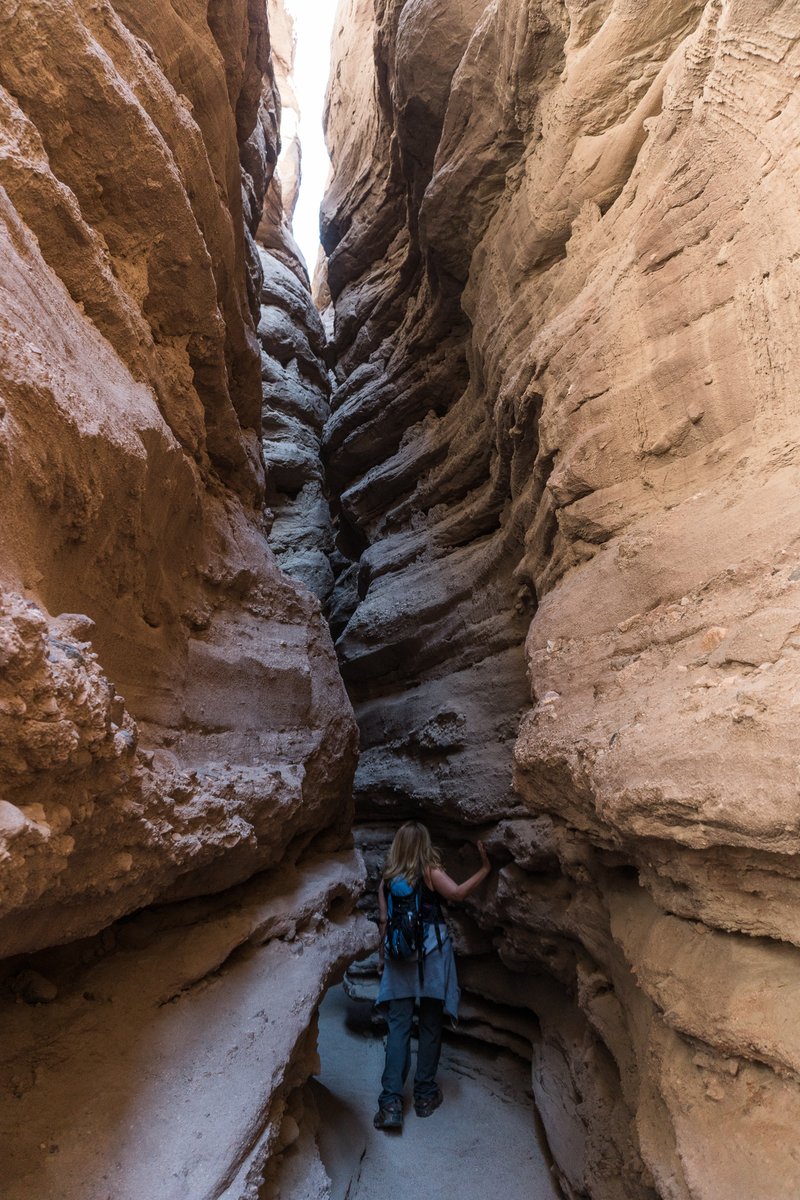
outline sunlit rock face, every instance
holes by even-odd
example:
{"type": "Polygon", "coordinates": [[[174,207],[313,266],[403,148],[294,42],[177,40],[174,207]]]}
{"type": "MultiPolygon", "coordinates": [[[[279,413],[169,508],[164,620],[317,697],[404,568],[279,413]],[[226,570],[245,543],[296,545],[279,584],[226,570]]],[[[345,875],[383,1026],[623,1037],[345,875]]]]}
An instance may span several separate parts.
{"type": "Polygon", "coordinates": [[[471,911],[503,961],[477,954],[465,967],[471,989],[502,1004],[523,1002],[539,1019],[533,1085],[568,1196],[786,1199],[800,1189],[792,1132],[800,1109],[792,1018],[783,999],[798,987],[797,671],[800,581],[796,375],[799,224],[796,218],[800,20],[793,7],[746,0],[679,3],[345,0],[340,7],[327,128],[335,175],[323,209],[328,283],[335,313],[336,380],[324,449],[338,511],[339,573],[331,609],[341,663],[362,729],[356,796],[363,821],[424,814],[446,844],[488,829],[498,874],[471,911]]]}
{"type": "Polygon", "coordinates": [[[279,860],[290,841],[342,820],[354,758],[354,729],[318,604],[281,574],[267,542],[261,453],[262,357],[281,351],[281,329],[266,328],[260,301],[279,276],[277,263],[266,280],[254,238],[276,154],[279,103],[269,72],[269,33],[263,12],[182,22],[169,5],[93,6],[30,3],[3,20],[4,256],[2,650],[4,845],[2,948],[9,953],[93,932],[112,918],[153,898],[223,887],[279,860]]]}
{"type": "MultiPolygon", "coordinates": [[[[25,0],[0,14],[0,325],[0,924],[4,1194],[66,1197],[172,1195],[256,1196],[266,1159],[281,1148],[283,1114],[313,1065],[313,1016],[324,984],[364,946],[364,925],[349,915],[363,870],[349,846],[356,729],[319,602],[304,585],[282,573],[268,538],[278,521],[267,505],[282,483],[261,442],[270,362],[284,363],[286,341],[316,336],[309,367],[327,397],[323,343],[303,272],[285,267],[291,238],[273,177],[281,112],[265,5],[25,0]],[[198,1110],[177,1135],[181,1083],[197,1066],[198,1038],[212,1074],[223,1066],[238,1104],[222,1122],[209,1121],[198,1074],[198,1110]],[[104,1104],[93,1109],[75,1081],[84,1075],[104,1104]],[[137,1135],[123,1146],[120,1130],[134,1112],[137,1135]],[[156,1070],[161,1100],[148,1108],[156,1070]],[[85,1135],[69,1135],[80,1109],[85,1135]],[[129,915],[157,902],[158,913],[129,915]]],[[[309,402],[321,431],[325,408],[315,392],[309,402]]]]}

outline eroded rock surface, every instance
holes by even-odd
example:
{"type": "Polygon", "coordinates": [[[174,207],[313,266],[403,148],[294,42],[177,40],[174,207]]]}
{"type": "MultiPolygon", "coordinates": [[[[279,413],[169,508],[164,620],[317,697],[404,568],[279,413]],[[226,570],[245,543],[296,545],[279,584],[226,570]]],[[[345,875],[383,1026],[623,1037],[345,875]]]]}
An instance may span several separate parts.
{"type": "Polygon", "coordinates": [[[184,24],[169,6],[96,7],[31,3],[4,18],[2,69],[8,109],[2,171],[5,204],[3,410],[3,697],[4,951],[15,952],[94,932],[109,920],[154,898],[224,887],[280,860],[289,841],[341,819],[354,759],[353,728],[319,606],[281,574],[268,545],[260,505],[240,500],[230,482],[253,498],[263,491],[259,319],[265,353],[281,353],[281,329],[265,328],[260,301],[280,277],[277,263],[266,283],[253,237],[276,151],[278,101],[269,74],[267,19],[256,6],[248,20],[184,24]],[[240,185],[257,210],[243,223],[240,185]],[[81,102],[80,79],[97,95],[92,106],[81,102]],[[175,89],[184,72],[195,99],[175,89]],[[46,102],[48,88],[63,96],[62,106],[46,102]],[[226,429],[226,453],[214,447],[226,429]],[[181,422],[195,421],[190,440],[181,422]]]}
{"type": "MultiPolygon", "coordinates": [[[[280,538],[266,503],[296,481],[267,448],[277,441],[261,415],[275,411],[277,391],[319,437],[328,399],[323,338],[302,266],[293,259],[289,213],[273,173],[279,150],[280,79],[291,53],[290,25],[278,2],[270,6],[282,39],[279,69],[272,66],[266,3],[180,5],[146,1],[27,0],[0,12],[0,494],[0,991],[9,1043],[3,1052],[2,1191],[11,1195],[256,1196],[265,1161],[292,1133],[280,1114],[313,1065],[313,1014],[326,981],[364,946],[364,924],[349,915],[361,878],[357,860],[330,865],[348,844],[357,732],[318,599],[282,572],[275,557],[308,556],[301,519],[280,538]],[[169,901],[150,938],[148,917],[131,913],[169,901]],[[225,1081],[212,1105],[198,1073],[225,1081]],[[185,1107],[180,1081],[196,1076],[195,1107],[185,1107]]],[[[315,562],[291,573],[324,594],[331,570],[315,562]]]]}
{"type": "Polygon", "coordinates": [[[263,273],[259,335],[262,341],[262,375],[264,383],[263,442],[269,481],[268,502],[274,515],[270,531],[270,544],[284,572],[302,583],[322,601],[328,600],[334,583],[329,559],[334,548],[331,515],[326,495],[320,450],[323,428],[329,413],[330,388],[326,360],[326,338],[318,313],[311,300],[306,269],[295,252],[278,248],[260,251],[263,273]]]}
{"type": "Polygon", "coordinates": [[[800,23],[794,6],[755,0],[628,2],[346,0],[341,4],[327,125],[335,175],[324,208],[327,283],[335,310],[336,387],[324,443],[330,479],[337,495],[338,548],[351,562],[339,572],[332,608],[340,660],[363,732],[356,793],[368,849],[383,844],[375,821],[422,813],[446,844],[493,826],[490,841],[499,873],[471,914],[473,959],[464,967],[469,989],[501,1005],[523,1003],[537,1017],[533,1085],[566,1192],[570,1197],[788,1200],[800,1187],[792,1134],[800,1104],[792,1034],[782,999],[797,991],[798,808],[796,724],[800,573],[795,345],[800,231],[795,214],[800,23]]]}
{"type": "Polygon", "coordinates": [[[4,1147],[3,1193],[10,1200],[27,1200],[33,1194],[97,1199],[157,1196],[172,1200],[259,1197],[265,1165],[296,1139],[303,1118],[296,1094],[317,1066],[315,1012],[326,987],[372,936],[363,917],[354,921],[349,912],[362,883],[360,861],[351,853],[307,858],[300,869],[286,860],[278,873],[267,873],[220,896],[183,902],[134,915],[80,945],[77,969],[75,948],[36,956],[37,971],[58,993],[47,1006],[5,1005],[2,1026],[3,1090],[18,1132],[4,1147]]]}

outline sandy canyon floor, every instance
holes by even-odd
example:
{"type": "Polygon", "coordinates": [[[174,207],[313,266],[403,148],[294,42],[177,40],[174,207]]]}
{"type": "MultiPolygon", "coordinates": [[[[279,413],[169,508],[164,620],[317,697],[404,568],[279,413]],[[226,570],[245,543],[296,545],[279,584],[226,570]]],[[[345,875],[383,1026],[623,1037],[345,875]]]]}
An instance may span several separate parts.
{"type": "Polygon", "coordinates": [[[445,1098],[442,1107],[428,1119],[416,1119],[410,1099],[410,1079],[403,1134],[379,1133],[371,1126],[383,1063],[383,1040],[368,1029],[369,1004],[349,1000],[340,986],[329,991],[321,1007],[319,1042],[322,1071],[314,1087],[321,1118],[319,1141],[323,1161],[332,1182],[332,1200],[397,1200],[424,1195],[430,1200],[484,1200],[489,1196],[512,1200],[556,1200],[560,1194],[535,1136],[535,1115],[530,1097],[530,1073],[525,1063],[507,1052],[480,1048],[462,1040],[452,1041],[444,1047],[439,1079],[445,1098]]]}

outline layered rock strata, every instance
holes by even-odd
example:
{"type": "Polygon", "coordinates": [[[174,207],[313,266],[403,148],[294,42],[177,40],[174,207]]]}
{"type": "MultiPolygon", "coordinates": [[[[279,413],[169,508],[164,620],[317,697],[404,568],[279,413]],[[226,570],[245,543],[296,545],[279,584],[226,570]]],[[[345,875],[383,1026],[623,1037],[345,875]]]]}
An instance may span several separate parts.
{"type": "Polygon", "coordinates": [[[260,1197],[266,1167],[276,1172],[282,1152],[298,1138],[305,1123],[301,1086],[317,1067],[315,1013],[325,987],[364,946],[366,920],[349,916],[353,900],[362,885],[362,866],[353,853],[306,857],[300,868],[285,860],[278,872],[267,873],[219,896],[182,902],[131,916],[77,947],[43,953],[7,980],[12,986],[42,989],[44,980],[58,995],[45,1006],[7,1005],[0,1035],[3,1086],[17,1131],[4,1147],[3,1195],[10,1200],[25,1200],[34,1194],[82,1198],[159,1196],[167,1200],[260,1197]]]}
{"type": "Polygon", "coordinates": [[[282,141],[279,169],[271,179],[257,236],[262,274],[258,327],[263,392],[262,445],[268,480],[267,495],[270,517],[270,545],[285,573],[301,582],[324,603],[329,599],[333,584],[330,557],[334,549],[332,524],[321,461],[321,437],[329,412],[330,385],[326,334],[311,294],[307,267],[292,234],[291,222],[298,195],[301,165],[301,150],[298,136],[299,108],[291,74],[294,51],[294,25],[282,5],[272,0],[269,9],[276,83],[280,97],[282,141]]]}
{"type": "Polygon", "coordinates": [[[800,1186],[792,1134],[800,1102],[787,997],[797,988],[796,660],[800,630],[794,341],[800,227],[794,218],[800,26],[793,6],[750,0],[643,2],[342,0],[327,115],[334,177],[323,211],[328,280],[335,314],[336,382],[324,448],[337,503],[338,547],[350,563],[338,576],[332,609],[341,666],[360,720],[363,752],[355,783],[360,814],[371,826],[415,813],[428,819],[445,845],[487,832],[498,873],[464,924],[467,987],[502,1006],[523,1004],[536,1020],[533,1085],[565,1192],[569,1197],[788,1200],[800,1186]]]}
{"type": "MultiPolygon", "coordinates": [[[[254,498],[265,491],[259,439],[262,390],[257,324],[264,281],[254,236],[276,149],[277,101],[268,77],[268,29],[258,6],[236,35],[232,17],[215,36],[213,17],[185,27],[168,7],[114,10],[31,3],[4,20],[5,151],[0,166],[5,185],[3,445],[3,816],[6,839],[4,951],[8,953],[96,931],[109,920],[153,898],[225,886],[279,860],[290,841],[341,819],[354,757],[353,728],[317,603],[281,575],[268,545],[260,504],[243,503],[230,482],[254,498]],[[174,61],[175,46],[194,48],[186,62],[174,61]],[[196,422],[192,441],[182,440],[186,420],[196,422]],[[176,90],[186,75],[195,100],[176,90]],[[214,449],[226,428],[230,451],[214,449]],[[63,112],[47,99],[61,88],[63,112]],[[84,103],[81,80],[96,98],[84,103]]],[[[283,341],[260,322],[265,350],[279,355],[283,341]]]]}
{"type": "Polygon", "coordinates": [[[334,547],[332,521],[326,493],[320,451],[323,428],[329,413],[329,378],[325,358],[327,342],[318,313],[311,300],[305,267],[290,243],[288,247],[260,250],[263,271],[258,332],[262,345],[262,376],[264,389],[263,446],[269,481],[267,499],[272,515],[269,538],[271,548],[285,573],[302,584],[323,602],[328,600],[334,583],[330,560],[334,547]]]}
{"type": "Polygon", "coordinates": [[[363,944],[363,926],[347,915],[360,882],[357,863],[340,863],[331,879],[325,857],[348,845],[356,730],[318,600],[281,571],[269,541],[268,498],[288,485],[274,460],[265,475],[262,436],[263,381],[280,368],[298,377],[282,391],[321,424],[327,381],[319,329],[301,269],[285,265],[291,239],[273,174],[279,148],[280,105],[265,5],[27,0],[0,13],[0,196],[2,249],[0,391],[0,937],[3,1025],[8,1030],[2,1124],[3,1194],[105,1195],[104,1170],[114,1176],[113,1194],[254,1195],[265,1157],[279,1143],[277,1110],[309,1073],[308,1026],[325,982],[363,944]],[[204,1057],[241,1104],[212,1139],[220,1097],[176,1133],[182,1073],[204,1057]],[[297,371],[284,352],[290,338],[314,346],[297,371]],[[117,924],[142,906],[168,903],[163,916],[117,924]],[[111,1144],[135,1109],[136,1138],[115,1149],[111,1144]],[[146,1186],[144,1163],[158,1160],[159,1182],[146,1186]],[[79,1110],[86,1137],[68,1132],[79,1110]],[[195,1137],[210,1148],[197,1164],[195,1137]]]}

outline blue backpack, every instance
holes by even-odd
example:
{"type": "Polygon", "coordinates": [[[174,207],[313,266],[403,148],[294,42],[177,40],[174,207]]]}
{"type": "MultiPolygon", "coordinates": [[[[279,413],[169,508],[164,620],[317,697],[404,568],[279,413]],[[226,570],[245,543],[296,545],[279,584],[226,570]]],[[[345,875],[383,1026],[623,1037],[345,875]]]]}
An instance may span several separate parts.
{"type": "Polygon", "coordinates": [[[403,878],[398,877],[383,885],[387,903],[387,921],[384,943],[386,956],[394,960],[418,959],[420,983],[424,975],[424,927],[420,884],[413,885],[403,878]]]}

